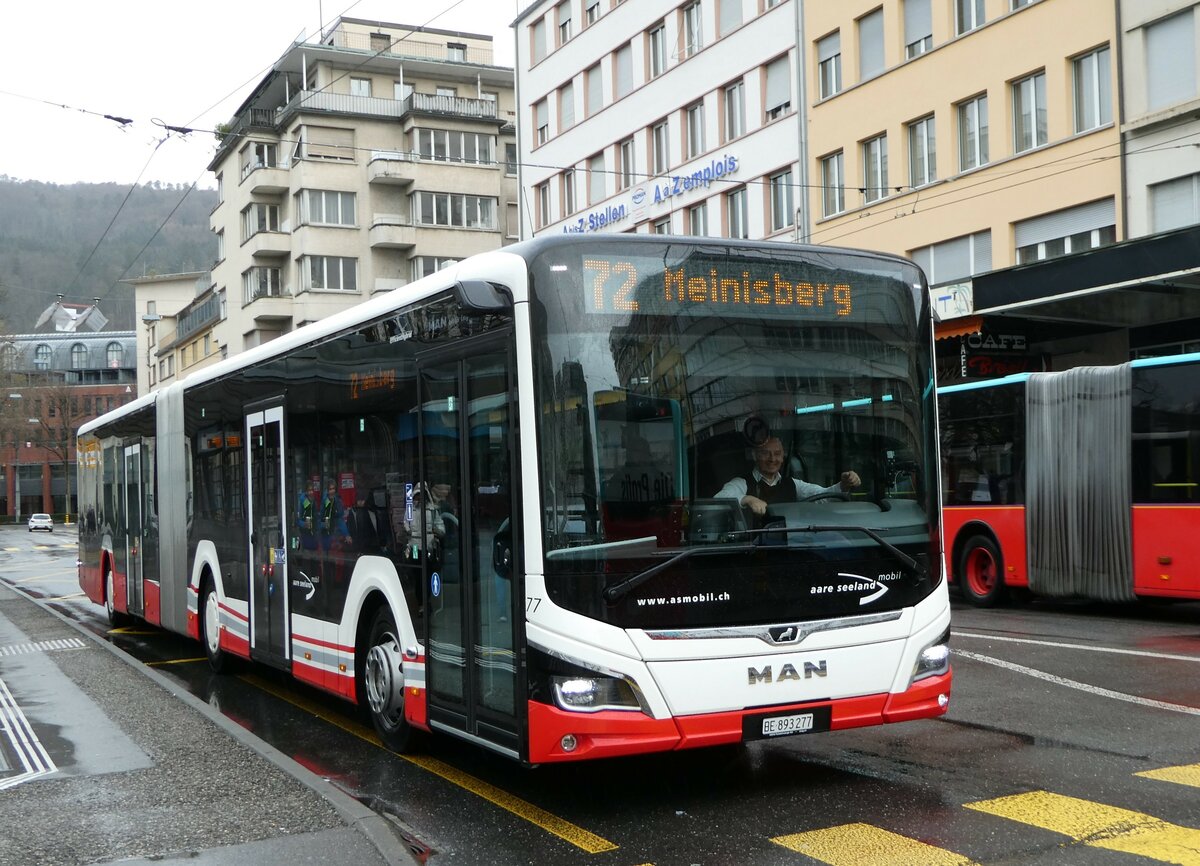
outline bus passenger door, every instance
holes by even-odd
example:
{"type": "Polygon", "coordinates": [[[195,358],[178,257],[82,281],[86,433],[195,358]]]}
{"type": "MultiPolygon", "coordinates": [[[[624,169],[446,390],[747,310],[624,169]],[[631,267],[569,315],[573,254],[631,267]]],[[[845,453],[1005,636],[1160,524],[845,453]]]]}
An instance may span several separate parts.
{"type": "Polygon", "coordinates": [[[142,524],[142,479],[141,444],[136,444],[123,447],[124,483],[122,487],[123,500],[122,504],[125,516],[124,549],[126,568],[126,599],[128,612],[139,616],[143,615],[144,604],[142,554],[143,529],[142,524]]]}
{"type": "Polygon", "coordinates": [[[509,579],[499,577],[493,566],[493,550],[498,534],[509,531],[513,511],[511,479],[515,405],[510,397],[514,376],[511,354],[506,344],[494,340],[469,346],[469,356],[440,354],[421,363],[421,478],[440,512],[443,534],[438,554],[426,557],[424,573],[428,637],[426,648],[429,714],[431,725],[461,732],[519,754],[518,714],[520,677],[516,665],[517,599],[509,579]]]}
{"type": "Polygon", "coordinates": [[[285,536],[286,501],[284,488],[283,411],[281,405],[245,415],[248,539],[248,559],[249,565],[251,658],[285,667],[289,658],[287,548],[285,536]]]}

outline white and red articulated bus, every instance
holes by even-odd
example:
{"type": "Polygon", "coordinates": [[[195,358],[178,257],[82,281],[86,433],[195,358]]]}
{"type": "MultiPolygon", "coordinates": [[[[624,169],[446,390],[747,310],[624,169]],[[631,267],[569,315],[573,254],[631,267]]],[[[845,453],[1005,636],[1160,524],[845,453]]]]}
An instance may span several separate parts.
{"type": "Polygon", "coordinates": [[[942,564],[931,312],[923,275],[905,259],[850,250],[699,238],[564,235],[521,243],[467,260],[195,372],[80,428],[80,584],[115,619],[133,617],[198,639],[215,669],[245,660],[268,665],[361,706],[388,747],[405,749],[414,730],[457,736],[531,765],[695,747],[933,717],[945,713],[950,696],[949,598],[942,564]],[[727,488],[752,477],[757,453],[768,445],[782,450],[781,495],[757,513],[727,488]]]}
{"type": "Polygon", "coordinates": [[[946,562],[965,598],[981,606],[995,605],[1009,592],[1121,602],[1148,597],[1200,600],[1200,565],[1193,553],[1200,526],[1200,354],[1135,359],[1122,365],[1085,367],[1053,373],[1022,374],[946,387],[939,392],[946,562]]]}

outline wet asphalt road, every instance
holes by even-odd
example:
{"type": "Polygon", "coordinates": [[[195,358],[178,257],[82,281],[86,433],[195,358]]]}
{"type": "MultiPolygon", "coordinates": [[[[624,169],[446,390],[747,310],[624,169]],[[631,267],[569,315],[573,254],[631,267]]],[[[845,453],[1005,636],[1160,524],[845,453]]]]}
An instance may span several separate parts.
{"type": "MultiPolygon", "coordinates": [[[[982,863],[1109,864],[1200,861],[1200,603],[1113,608],[1089,604],[1035,603],[986,612],[956,605],[953,632],[955,683],[950,712],[942,719],[691,752],[529,770],[447,738],[426,739],[411,756],[384,752],[369,729],[343,704],[258,667],[220,678],[210,674],[197,645],[152,628],[129,628],[110,638],[292,757],[382,811],[397,815],[427,847],[430,864],[771,864],[982,863]]],[[[102,609],[75,595],[74,550],[65,532],[50,538],[0,530],[0,580],[38,595],[98,631],[107,631],[102,609]]]]}

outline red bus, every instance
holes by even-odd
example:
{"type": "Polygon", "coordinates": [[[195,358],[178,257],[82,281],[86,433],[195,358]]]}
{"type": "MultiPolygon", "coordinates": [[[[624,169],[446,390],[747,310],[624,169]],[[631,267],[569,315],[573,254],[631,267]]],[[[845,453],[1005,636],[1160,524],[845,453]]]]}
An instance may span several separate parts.
{"type": "Polygon", "coordinates": [[[1050,597],[1080,597],[1113,602],[1149,597],[1200,599],[1200,563],[1191,555],[1200,525],[1200,353],[1138,360],[1109,367],[1083,367],[1056,373],[1021,374],[940,388],[939,400],[946,565],[966,599],[981,607],[998,604],[1010,588],[1050,597]]]}

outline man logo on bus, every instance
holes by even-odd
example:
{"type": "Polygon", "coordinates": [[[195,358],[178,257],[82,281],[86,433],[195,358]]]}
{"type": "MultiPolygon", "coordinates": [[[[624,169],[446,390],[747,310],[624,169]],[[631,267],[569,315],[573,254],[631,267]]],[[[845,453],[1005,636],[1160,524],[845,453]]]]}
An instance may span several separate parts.
{"type": "Polygon", "coordinates": [[[798,637],[798,631],[795,625],[790,626],[774,627],[769,629],[769,635],[772,642],[777,644],[788,642],[794,642],[798,637]]]}

